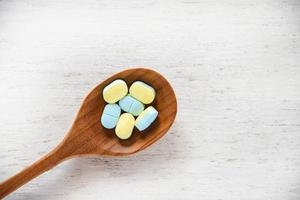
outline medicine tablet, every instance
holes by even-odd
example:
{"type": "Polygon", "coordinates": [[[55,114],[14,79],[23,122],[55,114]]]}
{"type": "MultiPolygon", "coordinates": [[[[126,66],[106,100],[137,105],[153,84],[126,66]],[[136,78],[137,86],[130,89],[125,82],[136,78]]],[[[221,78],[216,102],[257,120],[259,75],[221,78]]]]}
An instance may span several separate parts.
{"type": "Polygon", "coordinates": [[[136,118],[135,125],[138,130],[141,131],[145,130],[147,128],[154,122],[158,115],[158,111],[152,106],[151,106],[147,108],[136,118]]]}
{"type": "Polygon", "coordinates": [[[101,117],[101,123],[105,128],[110,129],[114,128],[116,126],[120,116],[121,112],[121,110],[118,104],[107,104],[104,109],[103,113],[101,117]]]}
{"type": "Polygon", "coordinates": [[[107,85],[103,90],[103,96],[104,100],[108,103],[114,103],[118,101],[124,97],[128,92],[128,88],[126,82],[120,79],[118,79],[107,85]]]}
{"type": "Polygon", "coordinates": [[[116,135],[121,139],[128,139],[131,135],[134,127],[135,121],[135,120],[132,114],[128,113],[123,113],[120,117],[115,130],[116,135]]]}
{"type": "Polygon", "coordinates": [[[150,86],[143,82],[139,81],[135,81],[131,86],[129,90],[130,95],[140,101],[145,104],[149,104],[154,100],[155,96],[155,90],[150,86]]]}
{"type": "Polygon", "coordinates": [[[129,95],[128,95],[124,97],[119,101],[119,105],[123,111],[130,113],[135,116],[138,116],[144,109],[144,104],[142,104],[142,103],[131,96],[129,95]]]}

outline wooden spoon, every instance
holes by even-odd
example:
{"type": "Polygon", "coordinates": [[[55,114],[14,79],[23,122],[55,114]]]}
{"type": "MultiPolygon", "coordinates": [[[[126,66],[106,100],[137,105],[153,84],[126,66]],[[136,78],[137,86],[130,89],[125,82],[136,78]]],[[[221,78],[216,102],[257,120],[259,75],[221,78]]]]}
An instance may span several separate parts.
{"type": "Polygon", "coordinates": [[[36,162],[14,176],[8,179],[0,184],[0,200],[9,194],[34,178],[38,176],[65,160],[75,156],[92,155],[117,156],[123,156],[135,153],[144,149],[162,137],[168,130],[172,124],[175,118],[177,110],[177,105],[175,93],[166,79],[159,73],[149,69],[141,68],[136,68],[123,71],[114,75],[95,87],[84,100],[82,104],[75,120],[71,128],[61,143],[53,150],[36,162]],[[149,128],[142,132],[140,132],[135,129],[130,139],[126,140],[121,140],[116,137],[113,129],[109,130],[102,127],[100,123],[100,118],[105,105],[102,95],[103,88],[115,79],[122,79],[126,81],[129,86],[136,80],[140,80],[151,85],[156,91],[156,96],[152,105],[158,110],[159,114],[156,120],[149,128]]]}

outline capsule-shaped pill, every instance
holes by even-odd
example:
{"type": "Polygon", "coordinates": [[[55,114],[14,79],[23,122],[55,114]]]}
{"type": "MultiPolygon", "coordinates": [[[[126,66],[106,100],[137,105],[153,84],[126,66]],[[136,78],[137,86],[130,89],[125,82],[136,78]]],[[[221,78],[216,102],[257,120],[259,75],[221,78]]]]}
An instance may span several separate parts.
{"type": "Polygon", "coordinates": [[[123,113],[120,117],[115,130],[116,135],[121,139],[128,139],[131,135],[134,127],[135,121],[135,120],[132,114],[128,113],[123,113]]]}
{"type": "Polygon", "coordinates": [[[129,90],[130,95],[140,101],[145,104],[149,104],[154,100],[155,96],[155,91],[152,87],[145,83],[141,81],[135,81],[131,86],[129,90]]]}
{"type": "Polygon", "coordinates": [[[128,88],[126,83],[124,80],[118,79],[107,85],[103,90],[103,96],[104,100],[108,103],[114,103],[118,101],[124,97],[128,92],[128,88]]]}
{"type": "Polygon", "coordinates": [[[101,118],[101,123],[105,128],[110,129],[114,128],[117,124],[118,121],[121,113],[121,110],[118,104],[107,104],[104,109],[101,118]]]}
{"type": "Polygon", "coordinates": [[[154,122],[158,115],[158,111],[152,106],[151,106],[147,108],[136,118],[135,125],[138,130],[141,131],[145,130],[147,128],[154,122]]]}
{"type": "Polygon", "coordinates": [[[132,97],[133,96],[128,95],[124,97],[119,101],[119,105],[123,111],[130,113],[135,116],[138,116],[144,109],[144,104],[132,97]]]}

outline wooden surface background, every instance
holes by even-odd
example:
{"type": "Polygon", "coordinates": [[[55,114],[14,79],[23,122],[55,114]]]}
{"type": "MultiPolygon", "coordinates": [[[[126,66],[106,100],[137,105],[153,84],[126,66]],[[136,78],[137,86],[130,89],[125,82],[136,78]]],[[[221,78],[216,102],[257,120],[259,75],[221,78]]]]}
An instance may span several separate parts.
{"type": "Polygon", "coordinates": [[[1,0],[0,5],[0,180],[6,179],[54,148],[68,130],[83,98],[95,85],[116,72],[134,66],[148,66],[164,74],[174,87],[178,100],[178,114],[175,124],[167,135],[148,149],[134,156],[119,158],[80,158],[67,161],[12,194],[8,199],[54,200],[59,199],[144,199],[148,200],[159,199],[192,200],[196,199],[215,200],[300,200],[300,0],[273,1],[269,0],[227,1],[194,0],[166,1],[151,0],[139,1],[92,1],[64,0],[60,1],[14,0],[1,0]]]}

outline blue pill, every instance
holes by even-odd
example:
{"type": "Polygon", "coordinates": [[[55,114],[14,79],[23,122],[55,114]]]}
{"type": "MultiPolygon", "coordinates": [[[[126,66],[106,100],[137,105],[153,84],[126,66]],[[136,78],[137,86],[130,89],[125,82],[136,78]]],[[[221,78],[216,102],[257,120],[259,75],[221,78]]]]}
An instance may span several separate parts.
{"type": "Polygon", "coordinates": [[[119,101],[119,105],[123,111],[128,112],[126,113],[131,113],[132,115],[137,116],[144,110],[144,104],[132,97],[133,96],[127,95],[119,101]]]}
{"type": "Polygon", "coordinates": [[[110,129],[114,128],[116,126],[120,116],[121,112],[121,110],[118,104],[107,104],[104,109],[101,118],[101,123],[105,128],[110,129]]]}
{"type": "Polygon", "coordinates": [[[155,120],[156,119],[158,115],[158,111],[152,106],[150,106],[141,113],[137,118],[135,124],[136,128],[140,131],[142,131],[149,127],[155,120]]]}

